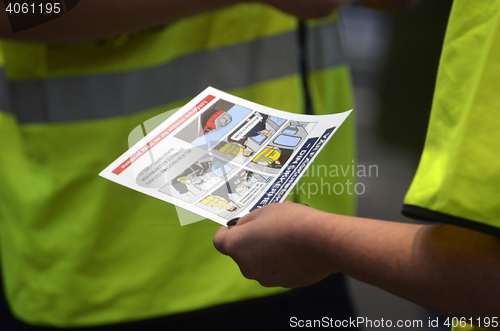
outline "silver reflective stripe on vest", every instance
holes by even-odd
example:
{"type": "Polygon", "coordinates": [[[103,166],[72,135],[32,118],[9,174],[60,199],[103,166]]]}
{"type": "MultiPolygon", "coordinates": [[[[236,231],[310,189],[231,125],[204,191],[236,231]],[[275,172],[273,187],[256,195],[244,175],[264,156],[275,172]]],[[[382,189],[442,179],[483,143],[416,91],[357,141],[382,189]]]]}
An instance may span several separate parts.
{"type": "Polygon", "coordinates": [[[336,22],[326,25],[316,26],[308,29],[307,39],[308,51],[308,69],[311,71],[321,70],[341,65],[346,62],[342,49],[339,26],[336,22]]]}
{"type": "MultiPolygon", "coordinates": [[[[29,123],[62,122],[95,119],[131,114],[167,104],[176,100],[192,98],[208,86],[212,86],[222,90],[231,90],[291,75],[298,73],[297,44],[295,31],[293,31],[245,43],[195,53],[155,67],[119,73],[85,76],[70,77],[0,83],[0,90],[8,89],[11,100],[0,101],[0,108],[16,115],[20,123],[29,123]]],[[[338,25],[334,23],[309,28],[309,67],[311,71],[324,69],[343,64],[338,25]]],[[[5,98],[5,91],[0,91],[0,97],[5,98]]]]}
{"type": "Polygon", "coordinates": [[[0,111],[5,111],[12,112],[13,107],[12,106],[10,102],[10,98],[8,96],[8,91],[9,87],[5,76],[5,72],[4,68],[0,67],[0,111]]]}

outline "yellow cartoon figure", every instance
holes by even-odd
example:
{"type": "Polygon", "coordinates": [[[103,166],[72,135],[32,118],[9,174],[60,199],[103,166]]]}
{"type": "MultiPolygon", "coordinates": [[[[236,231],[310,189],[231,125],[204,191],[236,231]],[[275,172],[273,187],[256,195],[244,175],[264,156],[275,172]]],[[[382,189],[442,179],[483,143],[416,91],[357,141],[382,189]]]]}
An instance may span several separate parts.
{"type": "Polygon", "coordinates": [[[209,196],[202,200],[201,203],[219,210],[224,208],[228,211],[234,211],[238,208],[228,203],[230,202],[219,196],[209,196]]]}
{"type": "Polygon", "coordinates": [[[281,149],[277,147],[269,145],[256,156],[252,161],[258,164],[266,166],[275,167],[280,167],[286,163],[290,156],[294,151],[290,149],[281,149]]]}

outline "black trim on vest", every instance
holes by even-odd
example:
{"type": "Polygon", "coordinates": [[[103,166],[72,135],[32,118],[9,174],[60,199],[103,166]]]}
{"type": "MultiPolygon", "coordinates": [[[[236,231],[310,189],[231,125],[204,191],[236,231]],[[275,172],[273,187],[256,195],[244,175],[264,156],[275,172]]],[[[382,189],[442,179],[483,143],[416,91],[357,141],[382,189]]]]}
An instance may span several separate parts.
{"type": "Polygon", "coordinates": [[[454,216],[438,212],[417,206],[413,205],[404,204],[402,210],[402,214],[408,217],[419,220],[450,224],[455,225],[473,230],[478,231],[500,237],[500,228],[481,223],[467,219],[454,216]]]}
{"type": "Polygon", "coordinates": [[[308,115],[312,115],[314,114],[311,95],[310,90],[309,81],[308,83],[309,70],[308,61],[309,63],[308,48],[308,36],[307,26],[304,20],[299,20],[298,31],[297,29],[298,47],[298,53],[300,73],[304,95],[304,109],[305,109],[304,113],[308,115]]]}

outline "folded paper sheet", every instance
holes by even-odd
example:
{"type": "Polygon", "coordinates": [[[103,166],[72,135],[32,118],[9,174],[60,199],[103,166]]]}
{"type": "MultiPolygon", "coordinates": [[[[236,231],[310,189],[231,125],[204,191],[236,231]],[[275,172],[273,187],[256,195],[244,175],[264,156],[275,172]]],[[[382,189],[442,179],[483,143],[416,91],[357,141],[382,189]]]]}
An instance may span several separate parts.
{"type": "MultiPolygon", "coordinates": [[[[233,218],[241,217],[253,210],[271,203],[282,202],[307,169],[315,157],[352,111],[331,115],[311,116],[294,114],[262,106],[209,87],[159,125],[100,173],[102,177],[156,198],[166,201],[200,216],[194,220],[207,218],[223,225],[233,218]]],[[[181,225],[193,223],[191,213],[179,213],[181,225]]]]}

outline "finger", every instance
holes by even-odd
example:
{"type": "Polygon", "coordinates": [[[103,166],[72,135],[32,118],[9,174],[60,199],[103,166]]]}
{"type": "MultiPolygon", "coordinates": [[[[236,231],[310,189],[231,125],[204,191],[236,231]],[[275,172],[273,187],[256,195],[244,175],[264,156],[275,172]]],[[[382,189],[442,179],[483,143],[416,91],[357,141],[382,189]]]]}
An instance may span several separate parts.
{"type": "Polygon", "coordinates": [[[227,232],[230,231],[229,228],[226,227],[222,225],[216,233],[213,240],[214,247],[221,253],[228,256],[227,251],[225,246],[227,238],[227,232]]]}
{"type": "MultiPolygon", "coordinates": [[[[292,203],[296,203],[294,202],[289,200],[285,200],[285,201],[282,202],[285,203],[289,203],[287,204],[292,203]]],[[[310,206],[307,204],[301,204],[308,207],[310,206]]]]}
{"type": "Polygon", "coordinates": [[[227,222],[227,225],[228,227],[235,226],[240,218],[235,218],[231,219],[231,220],[227,222]]]}
{"type": "Polygon", "coordinates": [[[252,221],[257,218],[260,212],[261,212],[261,208],[259,208],[242,217],[237,221],[237,225],[235,226],[241,226],[252,221]]]}
{"type": "MultiPolygon", "coordinates": [[[[275,205],[279,205],[279,203],[273,203],[260,208],[254,210],[248,214],[240,218],[237,222],[237,226],[240,226],[250,222],[260,217],[262,213],[266,213],[267,210],[268,212],[268,208],[275,208],[275,205]]],[[[289,201],[284,201],[287,203],[293,203],[295,202],[289,201]]]]}

